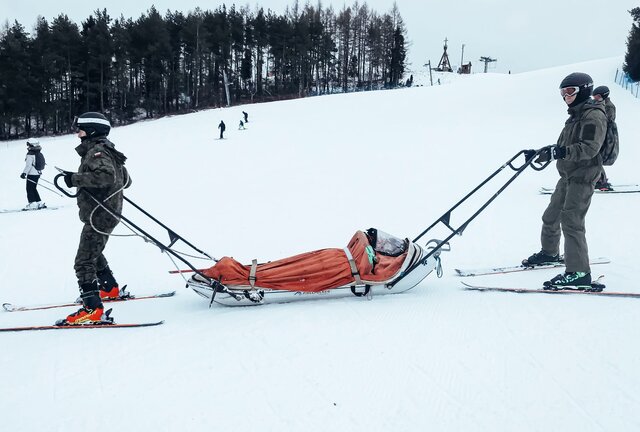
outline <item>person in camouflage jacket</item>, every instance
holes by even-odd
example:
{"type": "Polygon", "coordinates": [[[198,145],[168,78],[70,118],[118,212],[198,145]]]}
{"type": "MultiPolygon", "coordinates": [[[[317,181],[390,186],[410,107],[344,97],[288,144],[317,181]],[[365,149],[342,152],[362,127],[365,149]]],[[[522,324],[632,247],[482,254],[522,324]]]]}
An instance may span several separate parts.
{"type": "Polygon", "coordinates": [[[64,181],[68,187],[78,187],[77,204],[79,208],[79,218],[84,224],[76,257],[74,267],[80,288],[83,307],[77,312],[68,316],[63,324],[67,325],[84,324],[102,320],[103,307],[102,300],[118,297],[119,289],[103,253],[110,234],[119,223],[119,217],[108,210],[121,214],[123,204],[123,189],[130,186],[131,179],[124,165],[127,158],[124,154],[115,149],[115,145],[106,138],[111,128],[109,121],[101,113],[89,112],[78,117],[76,123],[82,143],[75,148],[81,158],[81,162],[77,172],[65,172],[64,181]]]}
{"type": "Polygon", "coordinates": [[[591,279],[587,245],[585,233],[585,219],[594,191],[594,186],[602,171],[602,159],[599,152],[605,138],[607,127],[607,120],[603,104],[590,99],[593,83],[589,75],[582,73],[572,73],[563,80],[560,86],[562,96],[568,107],[569,116],[556,144],[545,148],[536,161],[540,163],[557,160],[556,164],[560,177],[549,204],[542,217],[543,225],[541,233],[542,250],[522,261],[524,265],[534,266],[561,261],[559,250],[561,234],[564,235],[564,257],[566,272],[546,282],[545,286],[551,288],[564,288],[591,289],[591,279]]]}

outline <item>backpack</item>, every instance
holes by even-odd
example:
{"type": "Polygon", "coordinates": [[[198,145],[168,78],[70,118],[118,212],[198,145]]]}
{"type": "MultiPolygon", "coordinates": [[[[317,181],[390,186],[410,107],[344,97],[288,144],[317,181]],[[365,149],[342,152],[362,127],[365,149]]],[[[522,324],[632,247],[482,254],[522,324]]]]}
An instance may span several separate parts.
{"type": "Polygon", "coordinates": [[[35,162],[34,166],[36,170],[40,172],[40,171],[44,170],[46,164],[44,156],[41,152],[36,152],[35,155],[35,162]]]}
{"type": "Polygon", "coordinates": [[[602,164],[605,166],[609,166],[613,165],[617,158],[619,153],[619,140],[617,126],[615,121],[609,121],[607,125],[607,129],[605,139],[599,153],[602,159],[602,164]]]}

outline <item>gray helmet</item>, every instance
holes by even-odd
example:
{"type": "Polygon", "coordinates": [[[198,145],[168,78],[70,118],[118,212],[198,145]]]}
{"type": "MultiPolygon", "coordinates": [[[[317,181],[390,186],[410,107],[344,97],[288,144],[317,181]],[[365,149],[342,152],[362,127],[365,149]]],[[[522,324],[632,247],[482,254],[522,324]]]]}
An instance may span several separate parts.
{"type": "Polygon", "coordinates": [[[593,91],[593,96],[598,95],[602,96],[603,99],[605,99],[609,96],[610,92],[609,88],[606,86],[597,86],[593,91]]]}
{"type": "Polygon", "coordinates": [[[578,87],[579,90],[575,100],[569,106],[573,106],[578,104],[588,99],[591,94],[593,87],[593,80],[588,74],[579,72],[574,72],[565,77],[560,84],[560,89],[570,87],[578,87]]]}
{"type": "Polygon", "coordinates": [[[103,114],[96,112],[87,112],[75,118],[73,126],[78,129],[86,132],[88,137],[106,136],[109,134],[111,126],[109,121],[103,114]]]}

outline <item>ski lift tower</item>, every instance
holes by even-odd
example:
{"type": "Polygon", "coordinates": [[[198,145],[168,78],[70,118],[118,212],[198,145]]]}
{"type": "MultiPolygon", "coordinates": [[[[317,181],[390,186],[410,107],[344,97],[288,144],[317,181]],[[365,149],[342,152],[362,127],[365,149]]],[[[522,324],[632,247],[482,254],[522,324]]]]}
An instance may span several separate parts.
{"type": "Polygon", "coordinates": [[[497,60],[498,59],[493,59],[489,57],[485,56],[482,56],[479,61],[484,62],[484,73],[487,73],[488,68],[488,64],[492,62],[496,62],[497,60]]]}
{"type": "Polygon", "coordinates": [[[449,39],[445,38],[444,43],[444,51],[437,68],[435,68],[436,71],[445,72],[453,72],[453,70],[450,63],[447,51],[448,46],[447,44],[448,40],[449,39]]]}

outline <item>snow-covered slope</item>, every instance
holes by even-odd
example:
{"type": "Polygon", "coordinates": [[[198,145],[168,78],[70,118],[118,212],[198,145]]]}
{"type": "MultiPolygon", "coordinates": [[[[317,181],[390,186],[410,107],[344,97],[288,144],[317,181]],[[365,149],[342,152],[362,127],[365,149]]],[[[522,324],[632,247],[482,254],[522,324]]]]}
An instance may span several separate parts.
{"type": "MultiPolygon", "coordinates": [[[[540,217],[550,197],[537,194],[540,186],[554,186],[558,174],[552,166],[543,172],[527,171],[459,236],[452,240],[452,251],[443,255],[444,277],[429,276],[419,287],[403,295],[306,302],[250,308],[212,307],[186,288],[181,277],[167,274],[173,265],[158,249],[136,238],[111,238],[106,253],[119,281],[139,295],[177,289],[175,298],[115,304],[113,316],[120,322],[166,319],[164,326],[143,329],[1,334],[0,366],[2,430],[19,431],[86,429],[96,432],[112,430],[197,431],[533,431],[537,430],[626,431],[639,429],[640,365],[638,300],[591,297],[525,296],[464,292],[453,268],[516,263],[539,248],[540,217]]],[[[561,79],[573,70],[591,73],[597,85],[608,85],[617,108],[623,154],[608,174],[614,183],[640,183],[637,170],[640,103],[612,82],[620,57],[515,75],[475,74],[442,86],[322,97],[199,112],[114,129],[110,137],[126,155],[134,183],[126,195],[212,256],[230,255],[243,262],[272,260],[323,247],[344,247],[355,230],[374,226],[399,236],[414,237],[520,149],[554,144],[567,114],[557,88],[561,79]],[[215,140],[220,119],[228,123],[227,140],[215,140]],[[246,131],[235,131],[243,110],[250,112],[246,131]]],[[[80,227],[74,202],[39,189],[47,203],[65,205],[60,210],[0,215],[0,300],[20,304],[43,304],[77,297],[73,267],[80,227]]],[[[592,256],[609,256],[614,263],[593,268],[594,274],[606,273],[609,289],[640,292],[636,279],[640,194],[595,196],[589,213],[587,235],[592,256]]],[[[15,208],[25,205],[24,182],[19,178],[26,148],[21,141],[0,143],[0,208],[15,208]]],[[[41,140],[48,163],[45,179],[52,180],[55,165],[72,170],[78,165],[75,135],[41,140]]],[[[0,313],[0,327],[51,323],[71,310],[0,313]]],[[[558,272],[554,270],[475,278],[482,283],[536,286],[558,272]]],[[[124,212],[163,239],[166,234],[143,221],[129,205],[124,212]]],[[[454,224],[471,215],[475,208],[465,207],[454,214],[454,224]]],[[[496,188],[478,196],[476,205],[489,198],[496,188]]]]}

